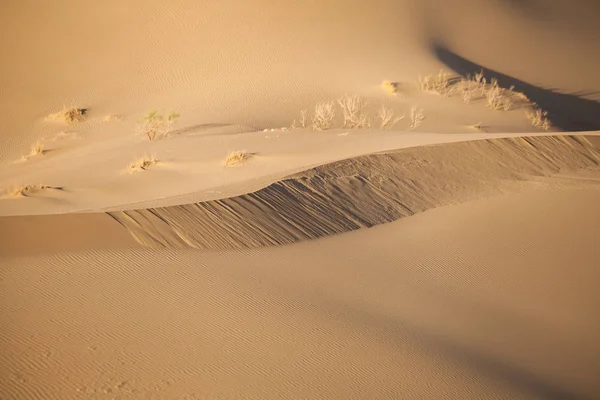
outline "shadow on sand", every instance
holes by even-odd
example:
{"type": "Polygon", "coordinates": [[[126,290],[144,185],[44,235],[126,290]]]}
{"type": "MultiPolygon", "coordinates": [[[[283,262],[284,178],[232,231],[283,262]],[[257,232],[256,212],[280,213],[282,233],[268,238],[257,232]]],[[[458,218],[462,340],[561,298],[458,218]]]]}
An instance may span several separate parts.
{"type": "MultiPolygon", "coordinates": [[[[488,82],[493,78],[497,79],[500,86],[506,88],[513,86],[516,91],[524,93],[529,99],[536,103],[544,110],[548,112],[548,117],[554,127],[564,131],[589,131],[600,130],[600,103],[574,94],[566,94],[543,88],[525,82],[497,71],[490,69],[467,59],[453,52],[439,42],[433,42],[431,46],[436,57],[449,68],[464,77],[480,72],[483,73],[488,82]]],[[[592,93],[579,93],[586,96],[592,93]]]]}

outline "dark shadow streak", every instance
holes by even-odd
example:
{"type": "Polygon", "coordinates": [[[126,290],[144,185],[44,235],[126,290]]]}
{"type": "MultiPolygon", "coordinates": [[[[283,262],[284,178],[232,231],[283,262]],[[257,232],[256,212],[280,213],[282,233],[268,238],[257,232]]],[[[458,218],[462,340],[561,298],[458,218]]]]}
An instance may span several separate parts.
{"type": "Polygon", "coordinates": [[[471,61],[453,52],[439,42],[434,42],[430,45],[436,57],[449,68],[464,77],[469,76],[482,71],[488,82],[493,78],[497,79],[500,86],[506,88],[514,86],[515,91],[524,93],[527,97],[548,113],[548,117],[554,127],[564,131],[589,131],[600,130],[600,102],[583,98],[577,95],[560,93],[533,85],[491,69],[471,61]]]}

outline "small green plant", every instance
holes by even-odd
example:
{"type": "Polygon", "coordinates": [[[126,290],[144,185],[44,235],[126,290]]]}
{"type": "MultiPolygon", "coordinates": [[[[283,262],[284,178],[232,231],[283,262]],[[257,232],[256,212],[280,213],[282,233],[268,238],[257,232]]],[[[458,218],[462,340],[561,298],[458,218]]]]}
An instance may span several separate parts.
{"type": "Polygon", "coordinates": [[[137,127],[140,132],[147,137],[150,141],[167,137],[171,133],[172,127],[180,117],[179,113],[171,112],[165,117],[156,111],[151,111],[139,120],[137,127]]]}

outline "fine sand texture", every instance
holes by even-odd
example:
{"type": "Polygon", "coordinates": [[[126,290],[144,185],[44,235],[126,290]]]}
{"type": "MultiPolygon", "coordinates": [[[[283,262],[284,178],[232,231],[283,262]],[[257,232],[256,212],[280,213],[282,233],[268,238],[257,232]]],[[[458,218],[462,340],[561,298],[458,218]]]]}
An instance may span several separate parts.
{"type": "Polygon", "coordinates": [[[0,400],[253,399],[600,399],[600,389],[600,65],[600,2],[593,0],[394,0],[218,1],[150,0],[58,1],[22,0],[4,2],[0,17],[0,400]]]}

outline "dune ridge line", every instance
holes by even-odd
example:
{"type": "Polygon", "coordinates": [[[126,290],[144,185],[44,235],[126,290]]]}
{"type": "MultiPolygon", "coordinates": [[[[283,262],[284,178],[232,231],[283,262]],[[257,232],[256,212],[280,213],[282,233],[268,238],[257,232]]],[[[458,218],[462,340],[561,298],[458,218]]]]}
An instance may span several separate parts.
{"type": "Polygon", "coordinates": [[[151,247],[194,248],[206,250],[225,250],[289,244],[390,222],[440,206],[461,203],[472,199],[499,194],[512,189],[499,187],[502,182],[524,182],[562,172],[598,167],[600,163],[600,150],[584,136],[556,136],[506,138],[426,146],[363,156],[336,162],[308,170],[274,183],[259,191],[225,199],[174,206],[112,212],[107,213],[126,228],[140,244],[151,247]]]}

